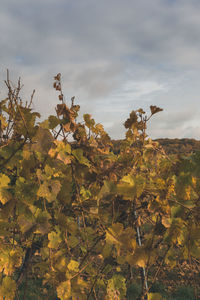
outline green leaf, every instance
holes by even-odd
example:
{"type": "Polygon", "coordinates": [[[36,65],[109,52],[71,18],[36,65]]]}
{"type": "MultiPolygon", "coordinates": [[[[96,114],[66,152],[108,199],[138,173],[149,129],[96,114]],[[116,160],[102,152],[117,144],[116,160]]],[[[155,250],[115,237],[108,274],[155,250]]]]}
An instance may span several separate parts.
{"type": "Polygon", "coordinates": [[[51,115],[48,117],[49,129],[54,129],[59,123],[60,125],[60,120],[55,116],[51,115]]]}
{"type": "Polygon", "coordinates": [[[36,229],[36,221],[33,215],[30,219],[30,216],[24,215],[19,215],[17,220],[20,227],[20,231],[21,230],[23,234],[32,229],[32,230],[36,229]]]}
{"type": "Polygon", "coordinates": [[[112,243],[117,244],[121,244],[120,237],[121,233],[122,235],[123,229],[123,224],[119,223],[116,223],[111,226],[113,227],[108,228],[108,230],[106,232],[106,241],[109,243],[114,244],[112,243]]]}
{"type": "Polygon", "coordinates": [[[118,275],[114,275],[112,278],[108,280],[107,289],[107,295],[109,298],[107,299],[125,299],[126,293],[126,282],[125,284],[126,279],[121,275],[117,274],[118,275]]]}
{"type": "Polygon", "coordinates": [[[110,256],[112,251],[112,245],[111,245],[108,243],[107,242],[103,248],[102,254],[104,258],[106,258],[110,256]]]}
{"type": "Polygon", "coordinates": [[[112,181],[104,180],[103,185],[98,195],[98,198],[100,198],[106,195],[107,194],[111,194],[115,192],[116,191],[116,187],[114,183],[112,181]]]}
{"type": "Polygon", "coordinates": [[[76,149],[72,151],[73,156],[77,159],[79,163],[87,166],[90,167],[90,163],[87,158],[83,156],[83,150],[79,148],[80,149],[76,149]]]}
{"type": "Polygon", "coordinates": [[[49,130],[41,127],[39,127],[36,134],[32,140],[33,144],[31,148],[33,149],[31,150],[41,153],[48,153],[49,150],[53,143],[53,138],[49,130]]]}
{"type": "Polygon", "coordinates": [[[68,238],[68,243],[69,247],[73,248],[77,246],[79,244],[79,240],[76,236],[72,235],[68,238]]]}
{"type": "Polygon", "coordinates": [[[37,224],[37,229],[35,233],[40,233],[44,235],[44,234],[48,233],[50,229],[50,225],[48,221],[51,217],[49,213],[46,211],[42,211],[42,210],[38,208],[35,214],[35,216],[37,224]]]}
{"type": "Polygon", "coordinates": [[[89,199],[91,196],[91,192],[83,186],[82,186],[80,190],[80,193],[82,197],[81,196],[82,200],[84,200],[84,201],[89,199]]]}
{"type": "Polygon", "coordinates": [[[83,116],[85,123],[85,125],[89,128],[94,126],[95,124],[95,123],[94,119],[92,119],[90,114],[84,114],[83,116]]]}
{"type": "Polygon", "coordinates": [[[56,198],[61,188],[61,183],[57,180],[51,180],[47,181],[44,181],[40,186],[37,192],[37,195],[46,199],[49,203],[54,201],[56,198]]]}

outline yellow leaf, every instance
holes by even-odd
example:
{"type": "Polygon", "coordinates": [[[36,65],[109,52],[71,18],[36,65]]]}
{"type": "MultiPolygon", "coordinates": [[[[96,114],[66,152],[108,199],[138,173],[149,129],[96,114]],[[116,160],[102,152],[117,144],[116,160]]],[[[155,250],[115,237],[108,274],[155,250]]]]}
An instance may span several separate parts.
{"type": "Polygon", "coordinates": [[[162,300],[163,299],[164,300],[164,298],[162,298],[162,295],[158,293],[149,293],[148,296],[148,300],[162,300]]]}
{"type": "Polygon", "coordinates": [[[122,256],[117,256],[117,263],[121,265],[124,265],[126,262],[126,257],[122,256]]]}
{"type": "Polygon", "coordinates": [[[8,275],[12,275],[15,269],[15,267],[17,267],[21,265],[23,253],[21,249],[12,250],[8,249],[4,249],[4,251],[1,251],[0,264],[0,272],[4,271],[4,274],[8,275]]]}
{"type": "Polygon", "coordinates": [[[112,251],[112,245],[108,244],[105,244],[104,248],[103,249],[102,254],[104,258],[104,259],[110,256],[110,255],[112,251]]]}
{"type": "Polygon", "coordinates": [[[132,186],[136,185],[135,184],[133,176],[129,175],[125,176],[120,180],[127,183],[128,183],[132,186]]]}
{"type": "Polygon", "coordinates": [[[69,246],[69,247],[73,248],[77,246],[79,244],[79,240],[76,236],[72,235],[68,238],[67,243],[69,246]]]}
{"type": "Polygon", "coordinates": [[[64,164],[70,164],[71,162],[71,156],[70,155],[66,155],[64,152],[60,152],[59,154],[58,152],[57,159],[58,159],[62,161],[63,161],[64,164]]]}
{"type": "Polygon", "coordinates": [[[4,276],[2,283],[0,287],[0,293],[1,299],[9,300],[13,300],[15,297],[16,285],[15,281],[11,278],[7,276],[5,278],[4,276]]]}
{"type": "Polygon", "coordinates": [[[90,209],[90,213],[93,214],[97,215],[98,217],[98,207],[91,207],[90,209]]]}
{"type": "Polygon", "coordinates": [[[66,144],[65,149],[65,151],[69,154],[71,154],[71,145],[70,144],[66,144]]]}
{"type": "Polygon", "coordinates": [[[192,182],[194,186],[195,187],[196,187],[197,179],[196,178],[192,176],[192,182]]]}
{"type": "Polygon", "coordinates": [[[70,280],[69,280],[62,282],[57,288],[57,296],[62,300],[72,299],[71,298],[71,284],[70,280]]]}
{"type": "Polygon", "coordinates": [[[119,223],[116,223],[111,226],[113,227],[108,228],[107,232],[106,233],[106,239],[108,243],[120,244],[121,243],[119,239],[120,234],[123,232],[123,224],[119,223]]]}
{"type": "Polygon", "coordinates": [[[48,164],[46,164],[44,170],[45,168],[45,172],[47,176],[51,177],[53,175],[54,171],[48,164]]]}
{"type": "Polygon", "coordinates": [[[144,249],[138,248],[137,248],[134,254],[128,255],[126,257],[127,262],[132,266],[135,266],[136,265],[140,267],[145,267],[147,262],[148,256],[145,252],[144,249]]]}
{"type": "Polygon", "coordinates": [[[59,271],[64,272],[65,272],[67,264],[67,258],[66,257],[62,257],[62,256],[57,260],[56,265],[56,267],[59,271]]]}
{"type": "Polygon", "coordinates": [[[59,232],[55,232],[53,231],[49,233],[48,236],[49,241],[48,246],[50,248],[52,248],[57,249],[59,245],[62,240],[60,236],[60,233],[59,232]]]}
{"type": "Polygon", "coordinates": [[[0,174],[0,188],[2,188],[7,187],[10,182],[10,178],[4,174],[0,174]]]}
{"type": "Polygon", "coordinates": [[[167,228],[169,228],[171,225],[171,219],[163,216],[162,219],[162,224],[167,228]]]}
{"type": "Polygon", "coordinates": [[[117,190],[118,194],[123,195],[124,200],[130,200],[134,198],[135,195],[136,197],[136,186],[134,185],[129,184],[129,183],[124,182],[122,183],[117,184],[117,190]]]}
{"type": "Polygon", "coordinates": [[[67,267],[70,271],[78,272],[79,270],[79,262],[75,261],[76,260],[71,260],[67,267]]]}
{"type": "Polygon", "coordinates": [[[0,201],[3,205],[4,204],[11,200],[12,199],[12,195],[7,189],[3,188],[0,190],[0,201]]]}

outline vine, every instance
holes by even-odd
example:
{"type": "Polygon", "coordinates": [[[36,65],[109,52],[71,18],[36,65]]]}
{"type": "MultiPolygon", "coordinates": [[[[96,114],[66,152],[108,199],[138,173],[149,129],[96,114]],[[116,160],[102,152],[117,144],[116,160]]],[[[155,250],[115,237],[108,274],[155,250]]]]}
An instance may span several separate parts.
{"type": "MultiPolygon", "coordinates": [[[[54,76],[54,88],[59,92],[58,99],[60,103],[56,106],[56,115],[52,115],[42,122],[35,123],[40,114],[31,110],[34,91],[29,102],[24,105],[20,97],[21,84],[19,79],[17,88],[13,88],[7,72],[6,85],[8,89],[8,97],[0,102],[0,273],[0,299],[19,299],[20,290],[26,298],[29,280],[42,280],[41,297],[57,297],[62,300],[67,299],[125,299],[127,290],[131,283],[141,280],[142,288],[140,299],[162,299],[161,295],[151,292],[151,288],[163,268],[167,269],[176,268],[185,260],[199,268],[200,250],[200,223],[199,219],[200,205],[199,197],[200,185],[199,152],[187,157],[181,156],[175,160],[166,155],[159,144],[151,140],[146,133],[147,123],[153,115],[161,111],[160,107],[150,106],[150,117],[141,108],[132,112],[124,124],[126,131],[126,138],[121,142],[119,153],[114,153],[112,141],[101,124],[96,124],[90,114],[84,114],[82,123],[77,121],[80,106],[75,104],[72,97],[70,107],[65,104],[61,81],[61,73],[54,76]],[[142,280],[140,275],[142,269],[142,280]]],[[[198,286],[197,279],[194,275],[193,285],[198,286]]],[[[198,297],[198,288],[195,295],[198,297]]]]}

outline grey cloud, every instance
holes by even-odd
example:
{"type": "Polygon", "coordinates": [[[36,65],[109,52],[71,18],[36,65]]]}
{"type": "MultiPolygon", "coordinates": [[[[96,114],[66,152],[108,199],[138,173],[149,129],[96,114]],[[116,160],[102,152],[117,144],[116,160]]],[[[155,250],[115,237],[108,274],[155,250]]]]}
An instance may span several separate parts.
{"type": "MultiPolygon", "coordinates": [[[[13,79],[21,76],[25,85],[24,96],[28,97],[31,93],[33,88],[36,88],[35,105],[45,115],[52,113],[57,102],[56,94],[52,87],[53,77],[56,73],[61,72],[63,77],[63,88],[67,99],[75,95],[85,111],[93,113],[99,120],[102,114],[107,129],[115,136],[123,136],[123,126],[117,125],[132,109],[136,109],[142,106],[147,110],[150,102],[164,108],[168,111],[168,115],[164,114],[158,118],[160,130],[154,121],[149,131],[158,135],[161,129],[163,135],[184,134],[184,124],[193,123],[198,119],[198,109],[195,115],[183,111],[186,106],[188,111],[187,101],[197,108],[200,89],[198,82],[200,78],[200,3],[196,0],[179,0],[175,1],[159,0],[150,1],[146,0],[137,1],[119,0],[100,1],[86,0],[71,1],[67,0],[25,1],[26,0],[10,1],[2,0],[0,16],[0,49],[1,69],[3,73],[7,66],[11,70],[13,79]],[[138,81],[144,86],[148,81],[158,87],[164,87],[154,93],[150,89],[142,93],[142,88],[137,86],[138,81]],[[128,82],[133,82],[128,91],[124,88],[128,82]],[[179,115],[179,109],[183,110],[179,115]]],[[[191,134],[192,129],[187,129],[187,134],[191,134]]],[[[197,125],[186,125],[192,128],[197,125]]],[[[0,77],[4,77],[4,72],[0,77]]]]}
{"type": "Polygon", "coordinates": [[[154,138],[157,137],[163,137],[163,135],[166,137],[173,138],[177,137],[181,138],[186,137],[195,137],[196,139],[200,139],[200,137],[199,132],[197,135],[197,129],[196,131],[197,126],[193,125],[193,121],[195,125],[195,120],[197,121],[199,117],[200,111],[200,110],[188,107],[183,108],[178,111],[176,110],[168,112],[164,112],[164,111],[158,114],[149,122],[148,127],[148,131],[154,138]]]}
{"type": "Polygon", "coordinates": [[[200,112],[200,110],[196,109],[196,110],[190,107],[187,106],[178,111],[176,110],[168,112],[162,112],[162,115],[160,112],[160,115],[157,115],[159,120],[159,122],[162,117],[163,125],[162,123],[162,128],[173,128],[177,126],[181,126],[181,124],[185,123],[185,124],[192,121],[196,118],[197,118],[200,112]]]}
{"type": "Polygon", "coordinates": [[[193,57],[187,57],[188,50],[197,55],[199,44],[199,28],[198,9],[191,1],[189,5],[184,5],[185,1],[180,5],[175,5],[172,10],[169,5],[162,1],[154,1],[153,3],[148,1],[133,2],[113,0],[108,3],[104,1],[96,3],[89,1],[77,1],[73,3],[60,1],[53,4],[51,1],[30,3],[25,2],[13,4],[4,4],[10,8],[7,10],[8,24],[12,18],[12,29],[4,25],[4,32],[8,30],[10,34],[14,39],[16,49],[21,50],[30,62],[40,63],[48,61],[54,57],[56,61],[60,60],[77,59],[83,61],[90,61],[100,59],[119,59],[119,55],[139,54],[140,57],[154,63],[164,59],[171,59],[172,63],[178,62],[184,65],[188,62],[193,63],[193,57]]]}

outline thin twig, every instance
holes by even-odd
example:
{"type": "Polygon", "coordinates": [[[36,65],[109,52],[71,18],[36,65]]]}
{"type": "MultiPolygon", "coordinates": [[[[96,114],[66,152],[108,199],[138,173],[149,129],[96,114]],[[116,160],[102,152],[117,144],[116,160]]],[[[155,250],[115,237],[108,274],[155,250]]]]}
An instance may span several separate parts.
{"type": "Polygon", "coordinates": [[[33,99],[35,92],[35,88],[32,93],[30,103],[29,102],[28,108],[30,108],[32,104],[33,99]]]}

